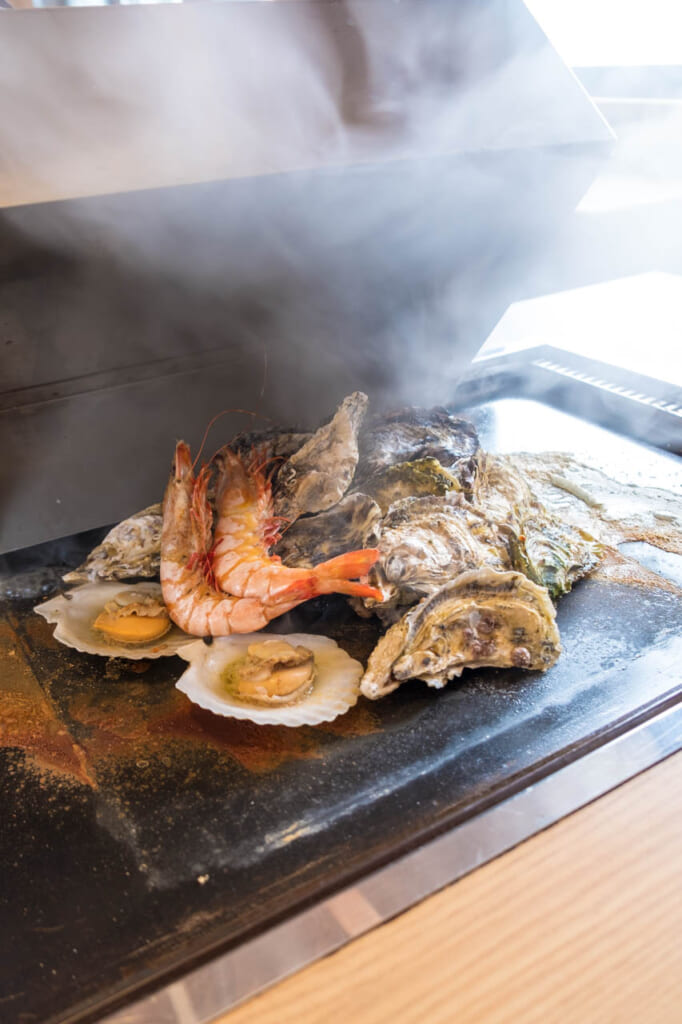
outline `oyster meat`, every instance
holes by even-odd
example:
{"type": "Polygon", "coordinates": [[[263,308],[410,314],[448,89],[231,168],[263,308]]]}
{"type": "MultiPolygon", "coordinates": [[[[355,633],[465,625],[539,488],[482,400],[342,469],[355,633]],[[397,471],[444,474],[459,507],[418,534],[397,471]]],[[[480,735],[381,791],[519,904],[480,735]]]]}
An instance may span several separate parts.
{"type": "Polygon", "coordinates": [[[273,496],[276,514],[292,521],[302,514],[326,511],[345,494],[354,476],[358,460],[358,432],[366,411],[368,399],[363,392],[354,392],[343,401],[331,421],[317,430],[288,460],[279,470],[273,496]]]}
{"type": "Polygon", "coordinates": [[[162,516],[160,503],[148,507],[126,519],[112,528],[99,545],[93,549],[84,562],[77,568],[68,572],[63,578],[66,583],[82,583],[100,580],[120,580],[134,578],[158,578],[160,567],[160,544],[162,524],[162,516]]]}
{"type": "Polygon", "coordinates": [[[442,496],[451,491],[460,491],[461,487],[457,478],[432,457],[428,457],[408,462],[402,462],[385,468],[363,482],[362,489],[377,502],[385,514],[393,503],[403,498],[430,495],[442,496]]]}
{"type": "Polygon", "coordinates": [[[460,675],[464,668],[494,667],[513,667],[544,671],[557,661],[561,649],[554,608],[546,590],[516,572],[501,572],[486,567],[464,573],[422,601],[386,632],[371,655],[361,685],[361,692],[371,699],[377,699],[393,691],[404,681],[415,678],[424,680],[429,686],[441,688],[451,679],[460,675]]]}

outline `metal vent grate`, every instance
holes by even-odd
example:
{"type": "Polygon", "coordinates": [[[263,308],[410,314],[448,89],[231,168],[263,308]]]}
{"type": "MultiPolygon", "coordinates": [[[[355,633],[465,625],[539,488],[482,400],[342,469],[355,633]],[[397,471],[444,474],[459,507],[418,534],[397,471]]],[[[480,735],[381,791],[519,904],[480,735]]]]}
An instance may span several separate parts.
{"type": "Polygon", "coordinates": [[[544,359],[533,360],[532,365],[556,374],[573,379],[596,388],[662,411],[676,416],[682,419],[682,406],[678,403],[648,395],[598,377],[592,376],[550,360],[544,359]]]}

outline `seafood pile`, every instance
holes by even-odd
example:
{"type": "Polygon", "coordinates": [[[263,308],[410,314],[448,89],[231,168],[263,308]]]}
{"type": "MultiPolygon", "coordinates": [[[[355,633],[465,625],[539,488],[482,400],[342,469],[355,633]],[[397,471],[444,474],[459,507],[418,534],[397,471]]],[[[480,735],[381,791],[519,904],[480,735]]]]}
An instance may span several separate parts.
{"type": "Polygon", "coordinates": [[[191,663],[178,685],[196,702],[219,713],[293,725],[332,717],[353,705],[359,692],[375,700],[413,678],[439,689],[465,669],[492,666],[544,671],[558,659],[560,646],[553,602],[598,564],[603,548],[588,529],[559,518],[543,504],[513,460],[482,451],[474,426],[444,409],[408,409],[367,417],[368,398],[358,391],[345,399],[331,420],[314,433],[271,430],[244,435],[225,445],[208,464],[198,466],[185,442],[178,442],[164,499],[115,527],[82,565],[64,578],[80,587],[36,609],[58,625],[57,639],[92,653],[143,656],[176,652],[191,663]],[[275,642],[259,634],[270,622],[311,598],[329,594],[346,595],[359,616],[377,616],[386,630],[364,669],[325,638],[280,638],[275,642]],[[125,596],[120,580],[153,579],[154,594],[125,596]],[[191,638],[219,638],[210,647],[191,638]],[[70,633],[70,617],[79,620],[70,633]]]}

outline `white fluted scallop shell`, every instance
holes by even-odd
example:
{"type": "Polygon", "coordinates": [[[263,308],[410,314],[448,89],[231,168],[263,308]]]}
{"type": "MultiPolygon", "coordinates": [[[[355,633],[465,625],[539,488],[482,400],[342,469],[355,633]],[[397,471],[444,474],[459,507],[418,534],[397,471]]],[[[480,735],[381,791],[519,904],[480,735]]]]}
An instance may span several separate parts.
{"type": "Polygon", "coordinates": [[[196,642],[196,637],[191,636],[174,626],[163,636],[147,643],[131,644],[110,639],[93,627],[93,623],[108,602],[123,592],[129,593],[148,594],[161,598],[161,586],[153,582],[130,584],[112,581],[86,584],[75,588],[35,607],[34,611],[56,626],[54,636],[58,641],[81,652],[109,657],[124,657],[130,659],[155,658],[177,654],[181,648],[196,642]]]}
{"type": "Polygon", "coordinates": [[[359,696],[359,683],[363,673],[362,665],[346,653],[332,640],[326,637],[306,634],[267,634],[263,632],[215,638],[209,646],[200,640],[178,652],[190,665],[175,684],[190,700],[205,709],[219,715],[248,720],[261,724],[291,726],[314,725],[333,720],[356,704],[359,696]],[[285,641],[294,646],[301,645],[313,651],[315,659],[315,680],[311,693],[294,703],[265,707],[240,700],[229,692],[224,679],[230,664],[246,654],[248,646],[270,638],[285,641]]]}

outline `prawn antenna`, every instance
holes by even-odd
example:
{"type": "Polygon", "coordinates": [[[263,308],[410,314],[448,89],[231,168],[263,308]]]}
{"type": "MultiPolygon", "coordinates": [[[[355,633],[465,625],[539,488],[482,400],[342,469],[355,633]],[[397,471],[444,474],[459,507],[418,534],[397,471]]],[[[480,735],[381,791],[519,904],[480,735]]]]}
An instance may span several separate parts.
{"type": "Polygon", "coordinates": [[[198,451],[192,464],[192,473],[201,456],[210,431],[212,427],[218,419],[227,414],[242,414],[251,416],[253,418],[257,418],[261,415],[252,410],[237,408],[233,408],[223,410],[214,415],[207,425],[198,451]]]}
{"type": "Polygon", "coordinates": [[[270,467],[273,467],[275,463],[287,461],[286,457],[281,455],[279,456],[273,455],[266,459],[264,449],[253,447],[250,456],[247,466],[248,471],[255,475],[260,475],[267,478],[266,470],[270,467]]]}

